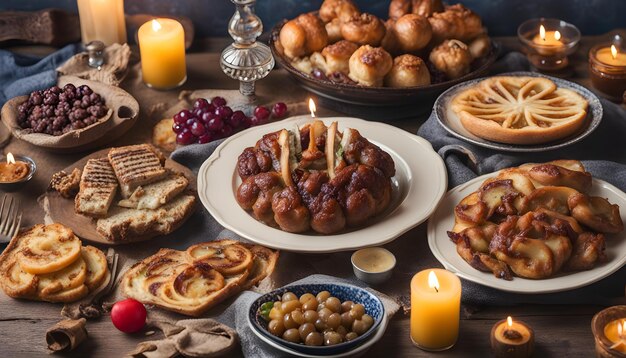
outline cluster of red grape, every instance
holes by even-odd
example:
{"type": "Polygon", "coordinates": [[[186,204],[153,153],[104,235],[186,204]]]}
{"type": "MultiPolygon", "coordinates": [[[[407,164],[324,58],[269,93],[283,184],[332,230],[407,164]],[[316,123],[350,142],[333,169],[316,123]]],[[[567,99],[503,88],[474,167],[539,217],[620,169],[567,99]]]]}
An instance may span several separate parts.
{"type": "Polygon", "coordinates": [[[281,102],[274,104],[271,111],[266,107],[262,106],[257,106],[254,110],[254,114],[250,117],[246,116],[244,112],[240,110],[234,111],[228,106],[226,100],[221,97],[214,97],[210,102],[203,98],[197,99],[190,110],[185,109],[173,116],[174,123],[172,129],[176,135],[176,143],[183,145],[198,143],[203,144],[219,139],[228,137],[234,133],[251,127],[267,123],[272,119],[279,119],[284,117],[287,112],[287,108],[286,104],[281,102]]]}

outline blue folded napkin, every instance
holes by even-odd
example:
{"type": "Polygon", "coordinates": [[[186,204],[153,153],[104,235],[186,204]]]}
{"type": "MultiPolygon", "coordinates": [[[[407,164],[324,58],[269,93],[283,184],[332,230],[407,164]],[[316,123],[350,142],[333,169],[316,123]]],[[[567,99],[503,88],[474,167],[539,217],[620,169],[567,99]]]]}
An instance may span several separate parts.
{"type": "MultiPolygon", "coordinates": [[[[575,159],[582,160],[585,167],[595,178],[599,178],[612,184],[626,192],[626,147],[624,143],[626,136],[626,111],[620,106],[605,100],[601,100],[604,111],[604,116],[598,128],[590,135],[576,144],[556,150],[532,153],[515,153],[498,151],[477,146],[452,136],[439,124],[433,112],[426,122],[422,125],[417,134],[430,141],[434,148],[445,160],[448,173],[449,189],[466,182],[481,175],[529,162],[543,162],[558,159],[575,159]],[[477,164],[475,169],[458,149],[459,144],[474,154],[477,164]]],[[[596,283],[580,289],[559,293],[535,295],[511,294],[482,286],[463,280],[463,299],[467,302],[482,304],[555,303],[581,304],[585,303],[612,304],[617,299],[624,299],[624,292],[626,281],[626,267],[623,267],[614,274],[596,283]]],[[[494,67],[493,74],[516,71],[528,71],[531,67],[522,53],[512,52],[503,57],[494,67]]]]}
{"type": "Polygon", "coordinates": [[[56,84],[57,76],[56,68],[62,64],[75,54],[81,50],[81,44],[70,44],[55,52],[43,58],[17,54],[4,50],[0,50],[0,106],[4,105],[6,101],[14,97],[27,94],[35,90],[39,90],[47,88],[56,84]]]}

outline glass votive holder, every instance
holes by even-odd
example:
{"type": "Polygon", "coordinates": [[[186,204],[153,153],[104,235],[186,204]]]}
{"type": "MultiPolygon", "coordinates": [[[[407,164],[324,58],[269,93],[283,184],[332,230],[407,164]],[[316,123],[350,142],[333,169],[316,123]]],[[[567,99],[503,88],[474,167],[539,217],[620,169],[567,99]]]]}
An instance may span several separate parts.
{"type": "Polygon", "coordinates": [[[574,52],[581,36],[580,32],[576,26],[558,19],[546,18],[537,18],[524,21],[518,28],[518,37],[523,45],[523,49],[532,65],[538,70],[544,72],[557,72],[562,70],[567,67],[569,63],[568,56],[574,52]]]}
{"type": "Polygon", "coordinates": [[[607,308],[597,313],[593,318],[591,324],[592,332],[594,336],[595,344],[596,357],[601,358],[626,358],[626,334],[622,333],[622,337],[619,336],[617,325],[623,325],[626,320],[626,305],[620,305],[607,308]]]}
{"type": "Polygon", "coordinates": [[[589,52],[589,66],[590,76],[593,87],[599,91],[611,101],[621,102],[626,100],[626,50],[610,43],[605,43],[594,46],[589,52]]]}

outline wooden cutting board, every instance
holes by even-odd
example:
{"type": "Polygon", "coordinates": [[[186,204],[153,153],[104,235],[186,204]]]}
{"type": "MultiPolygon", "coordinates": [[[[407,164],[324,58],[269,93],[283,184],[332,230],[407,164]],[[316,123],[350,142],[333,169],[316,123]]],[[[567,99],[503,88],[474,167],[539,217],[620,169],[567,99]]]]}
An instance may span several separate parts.
{"type": "MultiPolygon", "coordinates": [[[[74,200],[65,198],[55,191],[48,191],[45,195],[48,202],[48,215],[52,221],[65,225],[72,229],[77,236],[84,240],[94,243],[108,245],[118,245],[147,240],[154,238],[159,235],[148,235],[132,238],[128,240],[120,242],[113,242],[106,239],[96,231],[96,223],[94,219],[75,213],[74,206],[74,200]]],[[[197,183],[196,178],[190,169],[168,158],[165,163],[165,167],[183,173],[189,181],[188,188],[195,192],[197,188],[197,183]]],[[[109,149],[103,149],[87,156],[62,170],[69,173],[75,168],[79,168],[82,170],[89,159],[106,157],[109,149]]],[[[194,210],[178,224],[175,230],[182,226],[198,207],[199,202],[196,197],[196,209],[194,210]]],[[[119,199],[119,193],[112,205],[115,205],[119,199]]]]}

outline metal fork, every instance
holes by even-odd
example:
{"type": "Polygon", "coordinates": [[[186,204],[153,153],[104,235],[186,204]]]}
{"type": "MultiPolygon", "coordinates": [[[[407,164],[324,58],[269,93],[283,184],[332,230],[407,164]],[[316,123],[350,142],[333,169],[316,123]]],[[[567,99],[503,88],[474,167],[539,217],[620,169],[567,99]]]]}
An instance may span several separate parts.
{"type": "Polygon", "coordinates": [[[19,200],[8,194],[5,194],[2,199],[2,203],[0,205],[0,242],[4,243],[9,241],[19,232],[22,218],[22,213],[20,209],[20,204],[19,200]]]}

